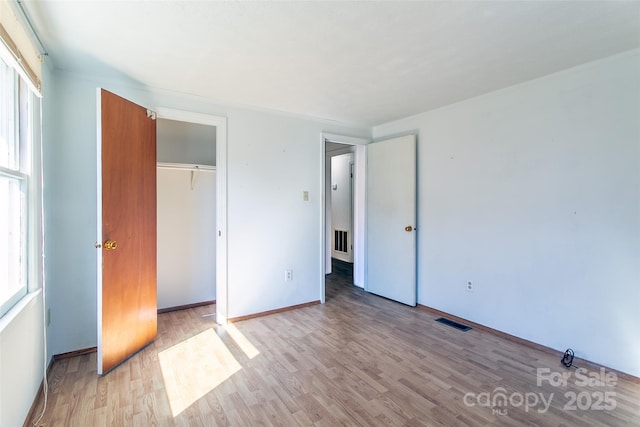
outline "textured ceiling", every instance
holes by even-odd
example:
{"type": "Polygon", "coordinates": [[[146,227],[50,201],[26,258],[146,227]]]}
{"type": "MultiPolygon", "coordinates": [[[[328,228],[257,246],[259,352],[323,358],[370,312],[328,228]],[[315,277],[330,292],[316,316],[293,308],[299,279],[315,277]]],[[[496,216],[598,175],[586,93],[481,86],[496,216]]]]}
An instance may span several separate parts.
{"type": "Polygon", "coordinates": [[[22,1],[57,68],[108,78],[126,78],[145,86],[202,96],[215,102],[278,110],[359,125],[372,126],[433,109],[640,46],[640,1],[548,2],[244,2],[168,1],[22,1]]]}

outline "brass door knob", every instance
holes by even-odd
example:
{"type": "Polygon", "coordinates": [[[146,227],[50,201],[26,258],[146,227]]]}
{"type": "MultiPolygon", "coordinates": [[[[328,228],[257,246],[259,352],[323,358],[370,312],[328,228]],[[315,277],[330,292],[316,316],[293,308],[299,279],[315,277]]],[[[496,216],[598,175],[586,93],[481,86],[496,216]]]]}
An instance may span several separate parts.
{"type": "Polygon", "coordinates": [[[411,226],[406,226],[405,229],[405,231],[409,232],[413,231],[413,227],[411,226]]]}
{"type": "Polygon", "coordinates": [[[113,250],[115,250],[117,247],[117,242],[112,240],[107,240],[103,245],[104,249],[113,250]]]}

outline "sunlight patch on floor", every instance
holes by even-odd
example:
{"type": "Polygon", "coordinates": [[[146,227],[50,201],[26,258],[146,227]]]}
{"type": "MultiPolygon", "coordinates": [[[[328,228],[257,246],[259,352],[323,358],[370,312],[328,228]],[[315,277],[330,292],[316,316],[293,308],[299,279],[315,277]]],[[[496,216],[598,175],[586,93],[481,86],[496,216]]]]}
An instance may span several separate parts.
{"type": "Polygon", "coordinates": [[[229,335],[233,340],[249,359],[252,359],[260,353],[250,341],[246,338],[242,332],[237,329],[236,326],[231,323],[228,324],[223,327],[229,335]]]}
{"type": "Polygon", "coordinates": [[[166,391],[174,418],[201,398],[210,392],[236,372],[240,370],[241,366],[231,353],[223,342],[213,329],[208,329],[191,338],[162,351],[158,355],[166,391]]]}

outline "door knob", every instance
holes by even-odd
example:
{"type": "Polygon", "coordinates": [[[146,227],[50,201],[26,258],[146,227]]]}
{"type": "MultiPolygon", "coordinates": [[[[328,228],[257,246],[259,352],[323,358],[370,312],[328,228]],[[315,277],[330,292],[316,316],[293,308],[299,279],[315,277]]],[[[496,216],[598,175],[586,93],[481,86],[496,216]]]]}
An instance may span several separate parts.
{"type": "Polygon", "coordinates": [[[106,249],[115,250],[117,247],[117,242],[115,241],[109,240],[105,242],[103,246],[106,249]]]}
{"type": "Polygon", "coordinates": [[[409,232],[413,231],[413,227],[411,226],[406,226],[405,229],[405,231],[409,232]]]}

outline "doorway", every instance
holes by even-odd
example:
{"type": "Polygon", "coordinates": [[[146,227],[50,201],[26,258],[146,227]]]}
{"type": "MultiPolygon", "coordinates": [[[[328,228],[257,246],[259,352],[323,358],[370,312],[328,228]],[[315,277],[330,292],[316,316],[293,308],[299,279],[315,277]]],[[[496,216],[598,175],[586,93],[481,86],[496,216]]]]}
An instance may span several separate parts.
{"type": "Polygon", "coordinates": [[[349,285],[354,285],[354,197],[354,155],[355,147],[350,145],[326,142],[326,164],[327,184],[325,190],[325,211],[327,234],[327,257],[325,274],[333,274],[339,272],[343,277],[343,282],[348,281],[349,285]]]}
{"type": "Polygon", "coordinates": [[[416,266],[416,196],[416,134],[409,134],[404,136],[373,141],[365,139],[322,133],[321,144],[324,164],[322,181],[323,185],[322,259],[321,302],[325,303],[325,275],[331,272],[331,251],[332,233],[329,195],[331,190],[330,169],[331,157],[327,150],[337,144],[347,145],[346,152],[354,151],[353,173],[354,177],[353,206],[353,253],[354,257],[353,284],[367,291],[414,307],[417,299],[416,266]],[[388,277],[391,272],[401,273],[401,277],[388,277]]]}
{"type": "Polygon", "coordinates": [[[323,246],[322,255],[321,302],[325,303],[325,275],[331,273],[333,269],[332,262],[343,263],[340,267],[352,268],[352,277],[349,284],[364,288],[364,227],[365,145],[370,141],[367,139],[324,133],[321,137],[323,157],[323,215],[322,238],[323,246]],[[346,208],[342,209],[343,213],[341,218],[337,218],[334,225],[334,213],[332,209],[333,193],[340,193],[349,194],[346,208]],[[340,160],[333,161],[341,171],[342,180],[332,180],[332,161],[335,158],[340,160]],[[344,211],[349,211],[345,216],[344,211]]]}
{"type": "Polygon", "coordinates": [[[354,157],[351,146],[346,146],[331,143],[327,145],[327,154],[330,158],[330,185],[327,191],[327,214],[331,237],[331,258],[346,263],[353,264],[353,201],[354,179],[353,175],[354,157]],[[346,148],[351,151],[337,155],[336,151],[341,152],[346,148]]]}
{"type": "Polygon", "coordinates": [[[158,119],[165,119],[187,123],[210,126],[215,129],[215,239],[215,278],[216,324],[226,324],[227,312],[227,202],[227,119],[222,117],[160,107],[156,109],[158,119]]]}
{"type": "Polygon", "coordinates": [[[216,130],[215,126],[163,119],[156,119],[157,137],[157,305],[159,313],[215,303],[216,290],[216,226],[215,222],[216,192],[216,130]]]}

